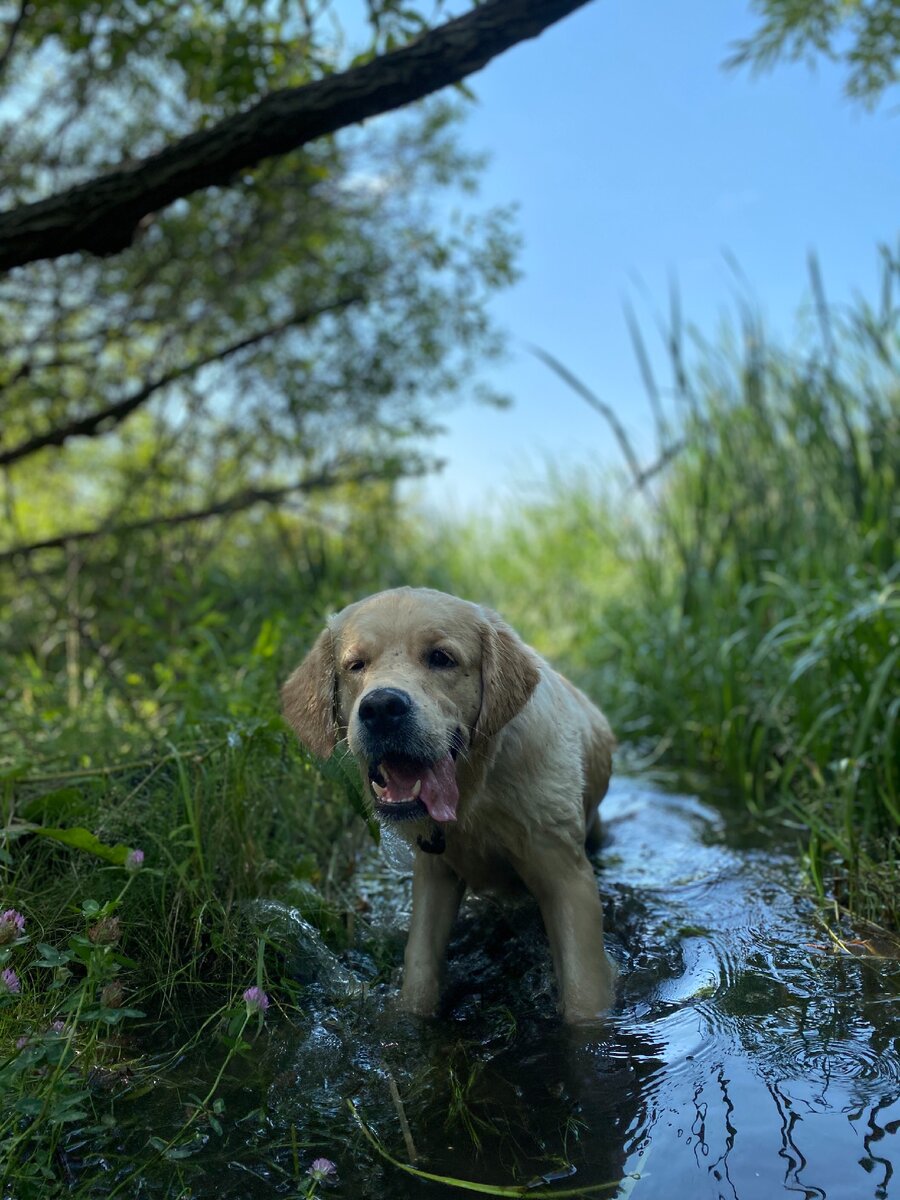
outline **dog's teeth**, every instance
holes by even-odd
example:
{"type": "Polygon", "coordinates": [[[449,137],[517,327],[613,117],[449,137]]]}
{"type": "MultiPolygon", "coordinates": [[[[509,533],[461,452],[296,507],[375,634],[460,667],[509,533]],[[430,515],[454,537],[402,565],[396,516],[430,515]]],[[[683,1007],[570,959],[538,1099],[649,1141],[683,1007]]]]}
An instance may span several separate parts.
{"type": "Polygon", "coordinates": [[[387,783],[390,779],[390,775],[384,763],[380,763],[378,768],[379,772],[387,783]]]}
{"type": "Polygon", "coordinates": [[[413,799],[417,799],[420,793],[421,789],[421,780],[417,780],[412,790],[411,795],[413,799]]]}
{"type": "Polygon", "coordinates": [[[380,799],[383,795],[386,790],[385,788],[380,786],[375,780],[371,780],[371,785],[376,797],[380,799]]]}

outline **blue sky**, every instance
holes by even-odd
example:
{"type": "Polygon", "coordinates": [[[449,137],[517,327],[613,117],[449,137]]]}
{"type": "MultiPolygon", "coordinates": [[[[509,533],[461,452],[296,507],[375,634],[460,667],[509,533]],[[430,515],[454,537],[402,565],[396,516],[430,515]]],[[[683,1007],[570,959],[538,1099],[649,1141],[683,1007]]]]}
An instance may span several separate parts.
{"type": "Polygon", "coordinates": [[[444,416],[448,433],[434,445],[448,467],[422,490],[427,501],[442,509],[481,508],[540,475],[542,461],[595,464],[602,473],[620,461],[606,425],[522,346],[536,342],[557,357],[616,409],[635,441],[652,457],[647,404],[623,313],[628,298],[650,336],[654,310],[665,311],[670,277],[677,279],[686,318],[711,337],[738,290],[725,253],[736,257],[772,332],[790,339],[801,304],[809,297],[807,257],[817,252],[830,300],[844,302],[858,292],[874,295],[877,244],[896,240],[900,168],[897,146],[900,123],[889,98],[872,114],[842,96],[843,71],[823,61],[815,69],[786,63],[759,77],[722,68],[733,41],[750,33],[756,22],[747,0],[643,0],[596,0],[538,38],[514,48],[469,81],[478,97],[464,130],[465,143],[492,156],[481,190],[484,203],[519,203],[524,280],[493,303],[494,316],[513,338],[511,358],[488,378],[514,398],[514,407],[501,413],[468,403],[444,416]]]}

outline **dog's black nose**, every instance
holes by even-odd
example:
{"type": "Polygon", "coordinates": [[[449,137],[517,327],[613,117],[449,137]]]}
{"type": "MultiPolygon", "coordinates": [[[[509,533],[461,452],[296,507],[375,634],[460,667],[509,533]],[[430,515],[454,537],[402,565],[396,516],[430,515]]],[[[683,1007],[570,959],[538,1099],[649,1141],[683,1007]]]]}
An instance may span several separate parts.
{"type": "Polygon", "coordinates": [[[396,688],[382,687],[373,689],[361,700],[359,708],[359,718],[369,731],[376,734],[383,734],[395,730],[401,723],[412,707],[411,697],[405,692],[396,688]]]}

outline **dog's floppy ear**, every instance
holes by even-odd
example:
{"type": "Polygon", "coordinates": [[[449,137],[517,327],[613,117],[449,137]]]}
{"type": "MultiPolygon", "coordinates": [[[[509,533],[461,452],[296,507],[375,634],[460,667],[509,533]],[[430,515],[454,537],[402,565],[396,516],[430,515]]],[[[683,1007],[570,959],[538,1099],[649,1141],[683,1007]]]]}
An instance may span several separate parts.
{"type": "Polygon", "coordinates": [[[483,608],[482,636],[482,697],[480,713],[476,725],[476,733],[488,738],[493,736],[525,707],[540,679],[540,672],[537,658],[512,629],[495,613],[483,608]]]}
{"type": "Polygon", "coordinates": [[[336,744],[334,651],[331,630],[326,628],[319,636],[307,655],[287,680],[281,691],[283,715],[305,746],[322,758],[328,758],[336,744]]]}

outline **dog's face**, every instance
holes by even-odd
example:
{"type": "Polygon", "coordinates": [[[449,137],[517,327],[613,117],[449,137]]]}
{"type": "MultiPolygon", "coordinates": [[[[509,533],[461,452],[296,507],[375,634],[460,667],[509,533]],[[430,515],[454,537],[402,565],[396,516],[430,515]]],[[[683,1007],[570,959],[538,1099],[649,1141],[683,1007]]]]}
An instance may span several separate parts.
{"type": "Polygon", "coordinates": [[[493,612],[436,591],[405,588],[381,593],[348,607],[335,617],[283,688],[284,713],[304,743],[322,757],[331,753],[338,738],[345,735],[371,790],[378,815],[394,820],[417,819],[428,815],[437,821],[455,821],[459,796],[456,761],[491,738],[526,704],[540,676],[536,658],[493,612]]]}

